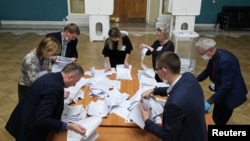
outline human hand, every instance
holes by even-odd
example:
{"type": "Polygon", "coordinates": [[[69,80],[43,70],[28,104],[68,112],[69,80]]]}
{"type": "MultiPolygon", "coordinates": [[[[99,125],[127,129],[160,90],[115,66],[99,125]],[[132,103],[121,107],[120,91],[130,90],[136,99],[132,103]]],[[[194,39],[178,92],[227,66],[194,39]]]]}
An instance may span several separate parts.
{"type": "Polygon", "coordinates": [[[74,123],[68,123],[67,125],[67,129],[69,129],[75,131],[75,132],[80,134],[83,135],[86,133],[86,129],[82,126],[80,124],[74,123]]]}
{"type": "Polygon", "coordinates": [[[153,93],[154,89],[150,89],[146,91],[141,94],[141,100],[145,99],[144,98],[148,99],[152,93],[153,93]]]}
{"type": "Polygon", "coordinates": [[[64,99],[68,98],[70,94],[70,92],[66,91],[64,93],[64,99]]]}
{"type": "Polygon", "coordinates": [[[72,62],[76,62],[76,58],[71,58],[72,62]]]}
{"type": "Polygon", "coordinates": [[[140,102],[139,106],[141,111],[143,120],[146,121],[148,118],[149,120],[151,109],[152,108],[148,109],[144,109],[143,103],[140,102]]]}
{"type": "Polygon", "coordinates": [[[125,68],[129,68],[129,64],[126,60],[124,63],[124,66],[125,68]]]}
{"type": "Polygon", "coordinates": [[[111,66],[108,65],[105,69],[104,72],[107,72],[111,70],[111,66]]]}
{"type": "Polygon", "coordinates": [[[211,104],[209,103],[205,100],[204,103],[205,107],[205,111],[208,112],[211,107],[211,104]]]}
{"type": "Polygon", "coordinates": [[[142,43],[141,43],[139,47],[141,49],[147,46],[145,45],[147,44],[142,43]]]}
{"type": "Polygon", "coordinates": [[[53,61],[51,62],[56,62],[57,56],[52,56],[49,58],[53,61]]]}

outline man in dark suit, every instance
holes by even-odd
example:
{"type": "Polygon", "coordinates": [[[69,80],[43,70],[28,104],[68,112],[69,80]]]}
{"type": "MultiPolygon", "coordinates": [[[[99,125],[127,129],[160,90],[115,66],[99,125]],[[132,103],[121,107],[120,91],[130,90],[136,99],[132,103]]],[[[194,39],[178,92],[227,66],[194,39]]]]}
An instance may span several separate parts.
{"type": "Polygon", "coordinates": [[[193,74],[189,72],[184,73],[180,75],[180,60],[176,53],[170,52],[165,52],[157,56],[155,69],[160,78],[166,83],[169,84],[169,88],[157,88],[146,91],[142,94],[142,98],[148,98],[151,94],[164,96],[168,96],[167,101],[164,106],[164,109],[162,119],[162,126],[157,125],[155,122],[149,119],[150,115],[150,110],[144,109],[142,105],[139,106],[142,112],[142,116],[145,122],[145,129],[149,131],[158,137],[163,141],[206,141],[207,139],[206,126],[205,119],[204,98],[202,89],[199,83],[193,74]]]}
{"type": "Polygon", "coordinates": [[[248,92],[244,80],[242,76],[239,62],[235,55],[228,51],[221,49],[216,49],[215,45],[217,45],[215,41],[209,38],[200,38],[196,44],[199,53],[204,60],[209,60],[207,65],[205,69],[197,76],[197,80],[200,82],[204,80],[209,76],[210,82],[209,89],[215,93],[206,101],[205,105],[207,105],[206,110],[209,110],[211,104],[214,104],[213,115],[213,119],[216,124],[225,125],[228,121],[233,113],[233,109],[239,106],[244,103],[247,99],[246,95],[248,92]]]}
{"type": "Polygon", "coordinates": [[[78,57],[77,45],[78,41],[77,36],[80,35],[80,31],[78,26],[76,24],[72,23],[69,24],[65,26],[63,31],[61,32],[50,33],[46,35],[46,37],[51,36],[56,38],[61,44],[61,53],[57,55],[72,58],[72,61],[76,61],[78,57]]]}
{"type": "Polygon", "coordinates": [[[11,115],[5,127],[10,134],[18,141],[46,141],[47,136],[51,132],[60,132],[58,131],[69,129],[83,135],[85,134],[86,129],[79,124],[62,122],[61,120],[61,115],[63,111],[64,103],[64,88],[68,87],[73,86],[80,80],[83,75],[83,70],[81,66],[75,63],[72,63],[65,66],[61,72],[53,73],[49,73],[42,76],[35,80],[25,94],[22,100],[17,105],[11,115]]]}

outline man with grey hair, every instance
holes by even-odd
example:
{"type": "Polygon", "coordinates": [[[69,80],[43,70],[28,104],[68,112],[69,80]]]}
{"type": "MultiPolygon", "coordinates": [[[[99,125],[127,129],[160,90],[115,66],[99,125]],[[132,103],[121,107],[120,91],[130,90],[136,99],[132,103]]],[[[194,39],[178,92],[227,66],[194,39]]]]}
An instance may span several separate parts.
{"type": "Polygon", "coordinates": [[[75,63],[72,63],[65,66],[61,72],[53,73],[49,73],[42,76],[35,80],[26,92],[23,98],[17,105],[11,115],[5,127],[8,132],[18,141],[46,141],[47,136],[52,132],[58,132],[62,130],[72,130],[79,134],[84,135],[87,130],[81,125],[75,123],[63,122],[60,120],[64,105],[64,88],[68,87],[73,86],[80,80],[84,73],[83,69],[80,65],[75,63]]]}
{"type": "Polygon", "coordinates": [[[207,38],[200,38],[195,45],[197,46],[198,52],[204,60],[208,60],[206,68],[197,76],[197,80],[200,82],[204,80],[209,77],[210,81],[209,89],[215,93],[211,96],[205,102],[205,110],[208,111],[213,103],[214,105],[213,114],[212,114],[215,124],[220,125],[225,125],[228,121],[232,115],[234,109],[244,103],[247,99],[246,94],[248,93],[241,71],[239,62],[235,55],[228,51],[223,49],[219,49],[215,47],[217,43],[213,39],[207,38]]]}

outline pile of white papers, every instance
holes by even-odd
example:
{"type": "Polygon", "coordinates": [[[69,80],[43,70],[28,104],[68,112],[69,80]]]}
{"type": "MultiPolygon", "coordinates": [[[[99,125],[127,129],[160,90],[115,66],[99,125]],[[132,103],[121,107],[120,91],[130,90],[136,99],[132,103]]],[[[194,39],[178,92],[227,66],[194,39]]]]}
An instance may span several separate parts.
{"type": "Polygon", "coordinates": [[[96,130],[99,125],[101,124],[102,120],[102,118],[97,116],[90,116],[92,117],[83,118],[85,119],[75,122],[81,125],[86,128],[86,132],[83,136],[71,130],[68,130],[67,139],[67,141],[95,141],[99,136],[99,135],[96,130]]]}
{"type": "Polygon", "coordinates": [[[131,72],[132,66],[131,64],[129,67],[130,68],[126,68],[125,69],[124,64],[120,64],[122,65],[116,65],[116,79],[119,80],[132,80],[131,72]]]}
{"type": "Polygon", "coordinates": [[[64,108],[61,118],[61,121],[68,122],[74,122],[79,121],[85,118],[86,116],[86,110],[82,107],[84,106],[80,105],[70,106],[66,104],[65,103],[64,108]]]}
{"type": "Polygon", "coordinates": [[[66,98],[64,102],[67,104],[73,103],[71,102],[77,103],[78,99],[81,98],[79,99],[84,99],[84,91],[81,90],[81,88],[87,85],[88,85],[88,84],[90,80],[82,77],[76,84],[75,86],[72,86],[64,89],[65,92],[69,92],[70,93],[68,97],[66,98]]]}
{"type": "Polygon", "coordinates": [[[57,56],[56,62],[52,64],[52,70],[50,71],[55,72],[60,72],[67,64],[72,63],[72,62],[71,58],[67,57],[59,56],[57,56]]]}

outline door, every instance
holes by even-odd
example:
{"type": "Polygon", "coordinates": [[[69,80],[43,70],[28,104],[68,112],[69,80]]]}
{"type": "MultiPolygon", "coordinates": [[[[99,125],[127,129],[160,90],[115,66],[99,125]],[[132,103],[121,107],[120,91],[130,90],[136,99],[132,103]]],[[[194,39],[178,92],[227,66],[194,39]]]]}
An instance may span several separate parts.
{"type": "Polygon", "coordinates": [[[146,21],[146,12],[147,0],[114,0],[114,11],[113,15],[110,16],[111,22],[126,23],[131,23],[129,22],[136,23],[145,23],[146,21]]]}

